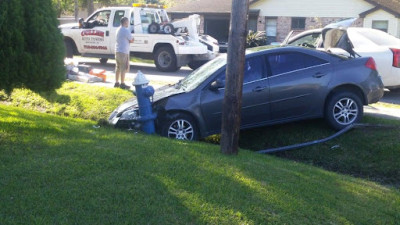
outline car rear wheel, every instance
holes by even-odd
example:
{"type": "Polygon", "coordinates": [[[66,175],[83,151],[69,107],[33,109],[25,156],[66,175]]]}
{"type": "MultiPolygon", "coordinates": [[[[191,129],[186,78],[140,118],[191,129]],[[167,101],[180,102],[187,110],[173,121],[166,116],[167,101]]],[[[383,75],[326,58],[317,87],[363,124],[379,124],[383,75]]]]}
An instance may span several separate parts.
{"type": "Polygon", "coordinates": [[[189,116],[185,114],[179,113],[178,113],[174,115],[173,114],[172,119],[167,120],[162,126],[162,136],[164,136],[170,138],[181,140],[188,140],[190,141],[197,140],[199,135],[198,134],[198,130],[195,121],[189,116]]]}
{"type": "Polygon", "coordinates": [[[325,117],[331,127],[337,130],[341,130],[351,124],[356,123],[360,121],[363,115],[363,107],[362,102],[359,96],[351,92],[340,92],[333,95],[328,101],[325,112],[325,117]]]}

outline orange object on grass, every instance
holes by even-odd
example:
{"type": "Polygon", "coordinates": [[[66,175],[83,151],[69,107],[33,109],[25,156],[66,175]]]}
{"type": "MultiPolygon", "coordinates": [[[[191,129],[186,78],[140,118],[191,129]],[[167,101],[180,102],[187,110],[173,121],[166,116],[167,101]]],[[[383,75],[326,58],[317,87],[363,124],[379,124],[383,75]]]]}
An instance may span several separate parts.
{"type": "Polygon", "coordinates": [[[107,81],[106,80],[106,76],[108,76],[104,73],[106,73],[106,70],[98,69],[94,69],[90,70],[89,74],[92,75],[102,78],[103,82],[107,81]]]}

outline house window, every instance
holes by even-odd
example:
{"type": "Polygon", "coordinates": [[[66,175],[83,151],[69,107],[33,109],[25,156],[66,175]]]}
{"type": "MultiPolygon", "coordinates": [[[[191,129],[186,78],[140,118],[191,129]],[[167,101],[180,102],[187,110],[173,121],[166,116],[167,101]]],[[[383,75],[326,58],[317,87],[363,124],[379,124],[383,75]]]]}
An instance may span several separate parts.
{"type": "Polygon", "coordinates": [[[266,28],[267,44],[270,44],[272,42],[276,42],[277,30],[277,18],[266,17],[266,28]]]}
{"type": "Polygon", "coordinates": [[[293,19],[292,17],[291,25],[291,29],[294,30],[304,30],[305,28],[305,18],[295,17],[293,19]]]}
{"type": "Polygon", "coordinates": [[[257,30],[257,24],[258,18],[256,17],[250,17],[248,21],[248,31],[249,31],[252,30],[250,31],[256,32],[257,30]]]}
{"type": "Polygon", "coordinates": [[[388,21],[386,20],[375,20],[377,21],[372,21],[372,27],[373,29],[377,29],[385,32],[388,32],[388,21]]]}

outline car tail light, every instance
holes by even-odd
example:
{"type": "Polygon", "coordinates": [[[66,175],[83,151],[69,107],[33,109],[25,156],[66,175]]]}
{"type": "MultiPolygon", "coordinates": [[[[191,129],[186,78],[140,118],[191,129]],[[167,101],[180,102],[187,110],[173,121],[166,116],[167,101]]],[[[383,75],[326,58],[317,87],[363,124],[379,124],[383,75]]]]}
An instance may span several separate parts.
{"type": "Polygon", "coordinates": [[[371,69],[372,70],[377,70],[375,61],[374,60],[371,56],[366,63],[365,66],[371,69]]]}
{"type": "Polygon", "coordinates": [[[400,49],[393,49],[392,47],[391,51],[393,52],[393,65],[392,63],[393,67],[395,67],[400,68],[400,49]]]}

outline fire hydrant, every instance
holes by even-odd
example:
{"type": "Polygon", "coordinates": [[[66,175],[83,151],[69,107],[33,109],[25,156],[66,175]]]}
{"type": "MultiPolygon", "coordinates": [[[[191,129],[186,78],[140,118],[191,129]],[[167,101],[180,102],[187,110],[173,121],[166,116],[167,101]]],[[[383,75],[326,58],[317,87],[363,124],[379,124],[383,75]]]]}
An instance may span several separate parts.
{"type": "Polygon", "coordinates": [[[139,69],[132,85],[135,86],[136,94],[137,99],[139,108],[139,116],[138,121],[141,125],[141,130],[148,134],[155,134],[155,126],[154,121],[157,115],[152,112],[152,107],[150,97],[154,95],[154,89],[152,86],[148,86],[149,81],[148,81],[143,73],[139,69]]]}

